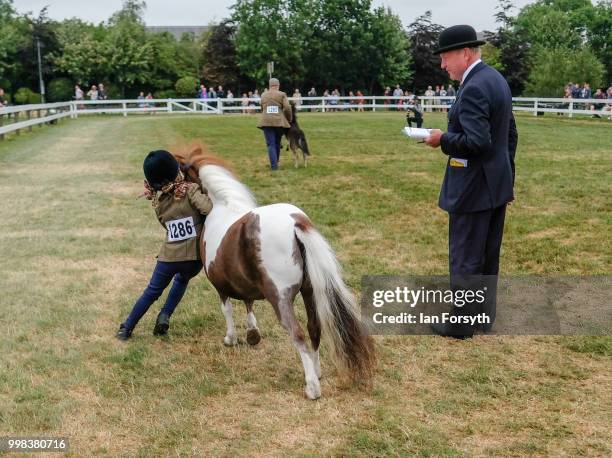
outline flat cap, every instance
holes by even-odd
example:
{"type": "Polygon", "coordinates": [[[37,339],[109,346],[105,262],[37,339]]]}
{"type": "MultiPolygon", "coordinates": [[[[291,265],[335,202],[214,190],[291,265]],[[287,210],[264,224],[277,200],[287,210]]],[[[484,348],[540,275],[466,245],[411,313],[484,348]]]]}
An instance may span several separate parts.
{"type": "Polygon", "coordinates": [[[279,86],[280,84],[279,80],[276,78],[270,78],[269,81],[269,86],[279,86]]]}

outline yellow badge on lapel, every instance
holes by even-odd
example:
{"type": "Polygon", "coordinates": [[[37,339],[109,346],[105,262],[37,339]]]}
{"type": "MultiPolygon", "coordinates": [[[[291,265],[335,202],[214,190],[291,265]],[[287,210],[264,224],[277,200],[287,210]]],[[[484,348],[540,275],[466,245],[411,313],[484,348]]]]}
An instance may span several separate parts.
{"type": "Polygon", "coordinates": [[[464,168],[468,167],[468,161],[467,159],[455,158],[451,158],[449,164],[451,167],[455,167],[464,168]]]}

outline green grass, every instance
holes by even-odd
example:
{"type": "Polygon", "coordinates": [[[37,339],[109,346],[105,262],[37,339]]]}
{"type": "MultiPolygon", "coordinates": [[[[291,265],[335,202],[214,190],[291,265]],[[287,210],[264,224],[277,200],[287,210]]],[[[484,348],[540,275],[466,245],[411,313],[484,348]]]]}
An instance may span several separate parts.
{"type": "MultiPolygon", "coordinates": [[[[261,203],[290,202],[304,209],[335,248],[351,287],[358,291],[362,274],[445,274],[447,267],[447,216],[436,206],[446,158],[438,151],[409,141],[401,134],[402,113],[303,114],[300,118],[313,152],[309,168],[295,170],[284,151],[279,174],[269,173],[263,138],[254,116],[96,116],[67,121],[0,141],[0,188],[2,192],[0,291],[0,435],[69,436],[73,456],[255,455],[342,456],[459,456],[610,455],[611,337],[477,337],[465,343],[433,337],[376,337],[380,363],[371,392],[348,387],[336,377],[323,352],[323,398],[314,403],[303,399],[303,376],[299,358],[267,303],[257,303],[256,312],[264,340],[256,347],[225,348],[222,343],[225,327],[215,292],[202,275],[194,280],[172,320],[169,338],[156,340],[151,334],[159,303],[142,320],[128,344],[114,340],[114,332],[148,281],[162,235],[148,202],[136,198],[142,187],[142,161],[148,150],[172,146],[184,140],[199,139],[230,162],[261,203]]],[[[612,144],[609,121],[547,117],[518,116],[517,201],[508,210],[501,271],[514,274],[610,275],[612,144]]],[[[244,342],[245,312],[237,302],[235,319],[244,342]]],[[[427,125],[443,128],[443,114],[427,114],[427,125]]],[[[300,299],[295,306],[301,320],[305,319],[300,299]]]]}

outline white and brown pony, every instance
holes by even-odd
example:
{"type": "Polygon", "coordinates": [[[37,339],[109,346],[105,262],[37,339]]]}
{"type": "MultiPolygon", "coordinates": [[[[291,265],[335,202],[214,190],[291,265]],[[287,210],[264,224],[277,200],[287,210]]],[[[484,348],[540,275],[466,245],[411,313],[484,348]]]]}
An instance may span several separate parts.
{"type": "Polygon", "coordinates": [[[365,331],[360,321],[353,296],[343,281],[340,266],[332,249],[304,212],[293,205],[282,203],[258,207],[252,194],[219,159],[205,152],[201,144],[173,153],[179,161],[188,180],[200,183],[213,201],[213,209],[207,217],[201,241],[201,254],[206,274],[220,296],[222,310],[228,327],[223,342],[229,346],[237,345],[237,340],[230,299],[244,300],[247,311],[247,342],[254,346],[261,339],[253,309],[254,300],[266,299],[271,303],[281,324],[289,333],[303,364],[306,384],[305,393],[308,398],[315,399],[321,396],[319,379],[321,375],[319,352],[321,335],[329,339],[333,360],[341,371],[351,376],[353,380],[368,384],[372,375],[375,360],[372,340],[365,331]],[[307,327],[312,346],[311,351],[305,341],[305,335],[294,313],[293,304],[298,292],[302,294],[307,314],[307,327]]]}

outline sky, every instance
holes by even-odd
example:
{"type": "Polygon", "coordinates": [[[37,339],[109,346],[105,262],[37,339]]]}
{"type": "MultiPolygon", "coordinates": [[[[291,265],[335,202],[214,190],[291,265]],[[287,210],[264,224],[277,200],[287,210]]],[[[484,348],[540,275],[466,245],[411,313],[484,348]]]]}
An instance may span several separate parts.
{"type": "MultiPolygon", "coordinates": [[[[459,24],[471,24],[477,31],[497,29],[493,17],[498,0],[415,0],[372,0],[375,7],[382,5],[390,7],[393,12],[399,16],[405,27],[426,11],[431,9],[433,21],[444,26],[459,24]]],[[[157,0],[146,0],[147,8],[144,17],[146,24],[151,26],[158,25],[206,25],[222,20],[231,14],[229,8],[236,0],[157,0]]],[[[57,20],[76,17],[89,22],[98,23],[106,20],[123,5],[123,0],[80,0],[13,0],[14,6],[19,13],[33,12],[36,16],[44,6],[49,5],[48,12],[50,18],[57,20]]],[[[517,9],[511,13],[516,14],[520,8],[535,0],[513,0],[517,9]]]]}

